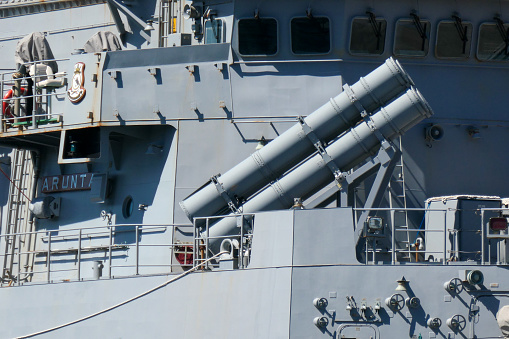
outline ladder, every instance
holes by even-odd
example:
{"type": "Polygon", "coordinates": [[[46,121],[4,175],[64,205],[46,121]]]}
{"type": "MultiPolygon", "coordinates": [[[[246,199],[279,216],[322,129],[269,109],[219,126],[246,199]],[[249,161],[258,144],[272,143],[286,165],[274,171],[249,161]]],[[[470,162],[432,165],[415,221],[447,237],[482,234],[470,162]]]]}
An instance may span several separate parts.
{"type": "Polygon", "coordinates": [[[173,0],[160,0],[159,25],[159,47],[168,47],[168,39],[169,35],[177,32],[177,18],[175,14],[178,12],[178,5],[179,1],[173,0]]]}
{"type": "Polygon", "coordinates": [[[3,227],[2,234],[7,236],[2,237],[3,262],[1,280],[1,285],[7,284],[11,285],[15,282],[19,283],[25,273],[32,264],[33,256],[28,253],[34,250],[35,242],[35,235],[25,233],[33,231],[33,223],[30,219],[30,212],[28,208],[30,202],[27,197],[31,199],[32,190],[34,183],[34,169],[32,155],[31,151],[18,149],[14,149],[12,153],[11,174],[6,216],[3,227]]]}
{"type": "MultiPolygon", "coordinates": [[[[389,200],[389,207],[391,208],[391,212],[392,226],[395,227],[399,224],[398,229],[405,229],[407,230],[405,239],[398,238],[398,232],[395,233],[396,239],[396,248],[404,247],[406,251],[402,257],[399,258],[405,261],[412,261],[413,259],[411,253],[410,254],[412,244],[411,233],[409,230],[409,224],[407,208],[407,202],[403,153],[402,151],[400,158],[395,166],[394,172],[388,186],[389,200]],[[398,208],[398,210],[392,210],[394,208],[398,208]],[[399,203],[395,206],[396,201],[399,203]]],[[[399,149],[402,150],[402,142],[400,136],[397,141],[399,149]]]]}

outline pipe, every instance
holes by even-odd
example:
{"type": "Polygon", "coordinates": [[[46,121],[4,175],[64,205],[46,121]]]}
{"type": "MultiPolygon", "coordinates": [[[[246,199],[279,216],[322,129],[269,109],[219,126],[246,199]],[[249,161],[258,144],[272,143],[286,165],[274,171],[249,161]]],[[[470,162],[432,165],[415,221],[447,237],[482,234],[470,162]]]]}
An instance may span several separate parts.
{"type": "MultiPolygon", "coordinates": [[[[324,163],[321,155],[317,154],[276,181],[245,203],[242,207],[244,213],[273,210],[286,209],[292,206],[294,198],[303,197],[308,197],[334,180],[334,176],[330,170],[324,163]]],[[[407,92],[372,116],[371,118],[376,128],[386,139],[391,140],[402,134],[425,118],[433,114],[430,106],[416,89],[410,88],[407,92]]],[[[332,143],[325,150],[342,171],[347,171],[360,163],[365,159],[375,154],[381,144],[374,131],[365,123],[361,123],[332,143]]],[[[209,228],[210,245],[213,250],[217,250],[219,237],[234,234],[238,232],[235,218],[224,218],[209,228]]]]}
{"type": "MultiPolygon", "coordinates": [[[[329,142],[350,128],[356,125],[362,118],[360,114],[363,108],[370,113],[397,97],[413,85],[413,81],[396,60],[389,58],[383,64],[350,87],[358,101],[354,103],[345,90],[337,96],[308,116],[304,121],[312,130],[318,139],[325,143],[329,142]]],[[[217,178],[218,182],[223,188],[231,199],[240,201],[246,199],[317,150],[304,132],[302,126],[298,123],[236,166],[217,178]]],[[[197,217],[226,214],[230,212],[227,202],[218,191],[214,183],[209,182],[182,201],[180,205],[190,220],[197,217]]]]}

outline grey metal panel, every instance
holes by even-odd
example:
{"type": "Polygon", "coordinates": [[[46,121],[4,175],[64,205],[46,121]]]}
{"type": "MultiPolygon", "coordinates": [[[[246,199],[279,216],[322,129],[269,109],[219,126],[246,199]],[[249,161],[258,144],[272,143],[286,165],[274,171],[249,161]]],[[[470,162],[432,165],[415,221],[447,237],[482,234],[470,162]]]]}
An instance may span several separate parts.
{"type": "Polygon", "coordinates": [[[293,238],[294,236],[293,259],[294,265],[312,265],[347,264],[356,264],[357,262],[355,255],[353,220],[353,212],[351,208],[343,209],[294,210],[295,216],[293,238]],[[323,236],[327,234],[331,236],[323,236]]]}
{"type": "Polygon", "coordinates": [[[280,212],[268,212],[256,214],[253,234],[252,255],[248,268],[256,268],[282,266],[291,266],[293,262],[294,234],[294,211],[284,211],[280,212]]]}
{"type": "Polygon", "coordinates": [[[442,333],[452,336],[472,338],[474,333],[479,337],[487,338],[501,336],[495,318],[495,312],[507,301],[496,296],[497,292],[505,291],[509,287],[504,279],[504,270],[493,267],[482,267],[487,287],[490,283],[499,283],[500,289],[490,289],[486,296],[476,301],[477,292],[469,292],[465,289],[458,295],[452,295],[445,291],[443,285],[452,278],[459,277],[459,271],[480,268],[475,266],[407,265],[401,266],[352,266],[309,267],[297,267],[293,268],[290,334],[290,338],[328,338],[345,324],[362,326],[369,325],[379,334],[373,338],[399,338],[401,334],[409,337],[436,338],[442,333]],[[393,312],[385,303],[385,299],[398,292],[405,298],[416,296],[420,299],[421,307],[410,308],[406,305],[398,312],[393,312]],[[446,324],[446,320],[456,314],[466,317],[466,327],[461,333],[455,334],[446,324]],[[330,321],[324,333],[313,324],[313,318],[324,316],[330,321]],[[438,317],[443,321],[439,331],[433,331],[426,323],[430,317],[438,317]],[[329,301],[325,310],[318,310],[313,304],[314,299],[324,297],[329,301]],[[397,283],[404,276],[409,282],[407,291],[396,291],[397,283]],[[471,303],[479,307],[478,322],[468,315],[471,303]],[[346,297],[352,297],[355,302],[351,313],[347,308],[347,301],[346,297]],[[360,309],[363,302],[368,306],[364,316],[360,309]],[[377,314],[374,308],[376,302],[380,302],[381,310],[377,314]]]}
{"type": "Polygon", "coordinates": [[[264,64],[235,64],[232,68],[232,93],[234,97],[234,107],[235,117],[274,116],[290,116],[307,115],[319,107],[328,99],[336,96],[341,89],[344,82],[341,72],[341,64],[337,62],[312,62],[310,63],[285,63],[268,65],[264,64]],[[291,81],[287,82],[289,77],[291,81]]]}
{"type": "Polygon", "coordinates": [[[165,118],[174,119],[178,118],[202,120],[206,118],[224,118],[231,117],[230,85],[228,71],[224,58],[227,57],[228,45],[222,44],[217,48],[213,48],[211,53],[203,51],[202,46],[179,47],[163,49],[163,53],[155,53],[151,50],[125,51],[131,58],[125,59],[124,52],[107,54],[103,73],[104,85],[103,98],[109,98],[102,101],[102,120],[118,122],[129,120],[138,120],[143,121],[152,120],[164,124],[165,118]],[[182,60],[183,56],[189,57],[187,61],[182,60]],[[137,98],[134,100],[126,100],[126,98],[137,98]],[[134,65],[132,58],[136,61],[134,65]]]}
{"type": "MultiPolygon", "coordinates": [[[[255,150],[257,143],[252,141],[244,142],[241,135],[235,126],[226,120],[212,120],[205,123],[197,121],[180,121],[178,135],[179,140],[175,199],[176,203],[175,210],[175,223],[190,223],[178,203],[209,179],[213,175],[224,172],[229,168],[233,166],[255,150]]],[[[267,129],[268,125],[264,125],[262,130],[259,125],[256,130],[260,130],[260,137],[267,129]]]]}
{"type": "MultiPolygon", "coordinates": [[[[94,338],[106,337],[125,338],[146,337],[157,338],[169,336],[183,338],[226,338],[237,339],[241,333],[242,338],[289,338],[289,313],[291,268],[281,268],[262,270],[249,270],[234,272],[213,272],[192,274],[154,292],[114,310],[71,326],[40,336],[42,338],[94,338]]],[[[85,282],[76,282],[64,284],[31,286],[0,290],[1,299],[13,305],[10,313],[4,316],[3,322],[12,326],[3,326],[0,330],[0,335],[5,338],[19,336],[46,329],[89,315],[135,296],[169,280],[172,276],[160,276],[85,282]],[[26,306],[29,302],[34,313],[29,322],[19,322],[17,316],[26,306]],[[59,291],[57,297],[52,293],[56,287],[59,291]],[[27,303],[19,302],[27,299],[27,303]]]]}
{"type": "Polygon", "coordinates": [[[111,69],[159,65],[182,64],[186,65],[196,63],[219,62],[227,62],[230,50],[230,44],[215,44],[203,46],[191,46],[173,47],[141,50],[120,51],[108,53],[108,57],[104,68],[111,69]]]}
{"type": "Polygon", "coordinates": [[[444,121],[431,119],[432,122],[442,126],[444,130],[444,137],[439,141],[433,142],[431,148],[426,146],[424,131],[430,123],[424,123],[409,131],[403,138],[404,153],[403,157],[408,169],[405,180],[415,196],[418,203],[415,207],[422,207],[425,199],[429,197],[456,194],[492,195],[506,197],[509,189],[509,183],[506,179],[506,173],[500,169],[503,164],[500,147],[509,143],[509,136],[504,121],[499,126],[496,122],[486,124],[472,120],[448,120],[444,121]],[[478,140],[469,136],[468,131],[469,126],[478,126],[480,132],[478,140]],[[450,176],[443,173],[454,173],[454,180],[451,180],[450,176]]]}

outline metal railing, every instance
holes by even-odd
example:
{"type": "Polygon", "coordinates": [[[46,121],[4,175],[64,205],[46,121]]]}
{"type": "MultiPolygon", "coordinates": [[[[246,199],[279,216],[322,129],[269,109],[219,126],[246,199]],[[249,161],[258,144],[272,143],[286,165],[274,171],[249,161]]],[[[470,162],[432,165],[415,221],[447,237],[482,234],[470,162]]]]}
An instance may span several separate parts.
{"type": "Polygon", "coordinates": [[[150,268],[149,274],[165,274],[181,270],[186,267],[175,259],[175,253],[183,253],[185,257],[193,253],[192,244],[174,239],[177,232],[194,226],[191,225],[136,225],[117,225],[27,232],[6,234],[0,235],[0,243],[3,247],[7,243],[17,243],[12,253],[0,255],[1,258],[11,255],[16,258],[14,268],[15,272],[6,272],[2,268],[2,279],[0,283],[2,286],[15,284],[20,285],[26,282],[50,283],[54,281],[77,281],[95,278],[90,276],[84,277],[83,272],[83,264],[100,261],[107,270],[105,278],[111,279],[115,277],[133,276],[142,274],[144,269],[150,268]],[[37,242],[35,250],[29,250],[24,247],[25,239],[29,237],[35,238],[37,242]],[[128,235],[135,236],[130,242],[117,243],[114,238],[128,235]],[[142,236],[157,235],[157,237],[149,237],[149,241],[153,239],[160,240],[152,243],[139,241],[142,236]],[[25,256],[31,257],[31,264],[23,267],[20,264],[25,256]],[[159,236],[164,232],[171,241],[159,241],[165,237],[159,236]],[[142,258],[148,258],[151,263],[142,263],[142,258]],[[153,263],[154,258],[159,263],[153,263]],[[120,264],[121,260],[127,263],[120,264]]]}
{"type": "MultiPolygon", "coordinates": [[[[62,123],[63,119],[63,112],[54,112],[52,102],[53,98],[65,95],[67,88],[66,72],[46,75],[31,75],[27,74],[22,77],[14,78],[13,76],[18,71],[11,71],[0,75],[0,92],[2,95],[1,131],[5,132],[12,128],[18,128],[25,127],[35,129],[45,125],[52,125],[62,123]],[[62,87],[57,87],[50,86],[46,87],[38,86],[42,79],[62,79],[62,87]],[[26,111],[30,105],[32,108],[31,112],[26,111]],[[31,95],[26,95],[30,92],[28,87],[31,87],[31,95]],[[19,92],[19,96],[15,93],[19,92]]],[[[56,59],[25,63],[25,67],[28,69],[33,65],[40,65],[44,62],[59,62],[60,67],[65,69],[65,65],[69,59],[56,59]]]]}
{"type": "Polygon", "coordinates": [[[503,264],[507,262],[506,255],[505,242],[509,237],[508,230],[496,231],[490,230],[486,216],[487,211],[493,216],[501,215],[503,211],[509,211],[507,208],[483,208],[471,210],[447,208],[443,209],[406,208],[374,208],[370,209],[354,208],[354,214],[356,215],[369,210],[370,215],[385,217],[383,231],[368,231],[368,225],[357,225],[358,218],[354,218],[355,222],[355,229],[363,228],[365,264],[371,263],[376,264],[379,259],[385,263],[389,260],[392,265],[402,262],[418,262],[435,263],[447,265],[457,261],[467,261],[473,264],[491,264],[493,255],[492,251],[496,250],[496,264],[503,264]],[[419,227],[410,228],[410,225],[398,224],[395,217],[395,212],[414,213],[419,213],[423,216],[419,227]],[[460,213],[474,213],[479,219],[474,221],[478,225],[471,229],[462,228],[460,213]],[[435,213],[433,218],[429,219],[431,213],[435,213]]]}
{"type": "Polygon", "coordinates": [[[250,258],[251,245],[254,226],[254,213],[239,213],[241,214],[207,217],[200,217],[194,218],[194,266],[198,266],[204,262],[208,262],[204,265],[203,269],[210,268],[218,268],[220,260],[228,259],[237,261],[235,266],[242,269],[246,267],[250,258]],[[227,218],[232,218],[236,219],[237,226],[240,230],[238,235],[210,236],[210,227],[217,222],[227,218]],[[212,256],[219,252],[220,245],[225,239],[233,240],[237,240],[239,248],[231,250],[237,254],[224,255],[213,261],[208,261],[212,256]],[[211,246],[211,242],[215,243],[215,249],[211,246]]]}
{"type": "MultiPolygon", "coordinates": [[[[56,281],[78,281],[88,279],[98,279],[101,275],[82,274],[85,267],[100,270],[102,264],[105,268],[104,278],[108,279],[145,274],[167,274],[184,270],[188,267],[203,265],[202,270],[220,267],[222,261],[230,261],[234,268],[244,268],[249,264],[255,214],[240,214],[231,216],[195,218],[194,225],[162,225],[129,224],[24,232],[0,235],[0,246],[10,244],[14,250],[1,255],[2,259],[9,255],[14,262],[12,273],[2,268],[1,286],[28,283],[50,283],[56,281]],[[218,220],[235,217],[239,231],[237,235],[211,236],[210,229],[218,220]],[[216,260],[208,261],[214,254],[224,250],[220,245],[226,238],[229,243],[236,241],[229,254],[224,254],[216,260]],[[37,244],[35,249],[28,246],[34,238],[37,244]]],[[[491,264],[493,250],[497,251],[497,264],[506,264],[505,242],[509,237],[508,229],[492,231],[486,222],[488,214],[498,216],[509,209],[485,208],[474,210],[409,208],[405,209],[391,208],[356,209],[354,215],[367,211],[372,215],[387,217],[382,233],[364,232],[366,263],[377,264],[380,258],[384,264],[395,264],[403,262],[419,262],[429,264],[449,265],[458,260],[480,265],[491,264]],[[473,230],[460,230],[456,223],[448,224],[450,213],[464,213],[474,211],[480,226],[473,230]],[[423,220],[420,227],[411,228],[394,222],[394,214],[398,211],[421,214],[423,220]],[[458,239],[469,239],[468,248],[457,247],[458,239]],[[463,238],[458,238],[464,232],[475,232],[478,236],[473,238],[468,234],[463,238]],[[421,238],[421,246],[413,246],[417,242],[404,240],[421,238]],[[437,214],[430,220],[425,219],[432,213],[437,214]],[[476,260],[470,259],[475,255],[476,260]]],[[[356,229],[367,226],[355,224],[356,229]]]]}

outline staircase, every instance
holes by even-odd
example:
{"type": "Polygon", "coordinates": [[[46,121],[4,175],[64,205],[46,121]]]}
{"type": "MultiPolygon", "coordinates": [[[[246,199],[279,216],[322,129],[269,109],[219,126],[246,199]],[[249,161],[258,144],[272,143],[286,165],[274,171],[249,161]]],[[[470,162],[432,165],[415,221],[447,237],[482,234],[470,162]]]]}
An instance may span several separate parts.
{"type": "Polygon", "coordinates": [[[33,231],[33,222],[30,218],[30,212],[28,208],[32,194],[32,190],[34,183],[34,169],[32,156],[32,152],[27,150],[14,149],[12,153],[11,172],[9,194],[6,210],[6,214],[1,235],[8,235],[1,238],[0,247],[3,253],[3,261],[1,281],[1,285],[11,285],[14,283],[20,283],[20,280],[26,279],[26,272],[32,266],[33,256],[30,252],[34,250],[35,238],[30,234],[25,233],[33,231]]]}

